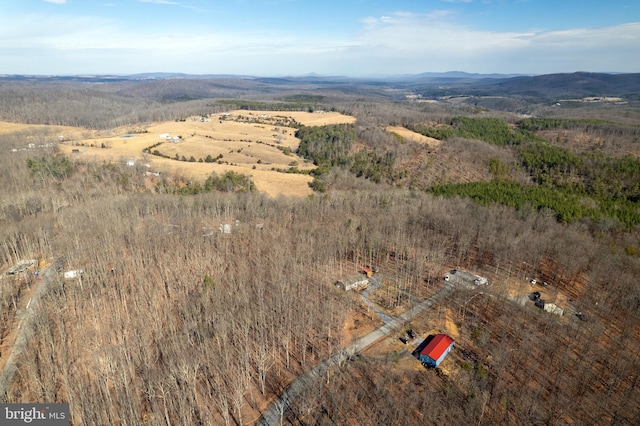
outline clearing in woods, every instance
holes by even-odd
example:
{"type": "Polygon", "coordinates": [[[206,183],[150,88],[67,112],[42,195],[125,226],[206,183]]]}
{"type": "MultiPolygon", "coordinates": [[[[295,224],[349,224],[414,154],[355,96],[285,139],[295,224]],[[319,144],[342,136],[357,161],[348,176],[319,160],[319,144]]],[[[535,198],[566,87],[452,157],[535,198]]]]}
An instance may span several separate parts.
{"type": "Polygon", "coordinates": [[[436,147],[440,145],[440,140],[417,133],[403,127],[399,126],[389,126],[385,129],[390,133],[395,134],[409,141],[425,144],[431,147],[436,147]]]}
{"type": "Polygon", "coordinates": [[[137,129],[126,127],[118,128],[108,132],[77,132],[59,147],[66,154],[84,161],[120,161],[147,167],[148,171],[163,174],[177,174],[188,178],[204,180],[213,173],[221,174],[230,171],[250,176],[259,191],[271,196],[305,196],[313,193],[308,184],[313,180],[308,174],[286,173],[291,168],[306,171],[316,167],[295,154],[299,141],[295,136],[295,123],[311,126],[354,123],[356,118],[333,112],[246,111],[238,110],[204,117],[191,117],[183,121],[156,123],[137,129]],[[208,156],[214,162],[205,162],[208,156]],[[150,153],[142,152],[149,147],[150,153]]]}

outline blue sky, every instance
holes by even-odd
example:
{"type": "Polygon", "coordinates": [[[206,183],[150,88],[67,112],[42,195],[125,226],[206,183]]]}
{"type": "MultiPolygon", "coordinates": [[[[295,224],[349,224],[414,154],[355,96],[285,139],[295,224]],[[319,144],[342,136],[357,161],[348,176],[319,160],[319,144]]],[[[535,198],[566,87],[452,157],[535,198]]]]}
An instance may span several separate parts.
{"type": "Polygon", "coordinates": [[[127,74],[147,72],[179,72],[197,74],[236,74],[262,76],[302,75],[313,72],[325,75],[363,76],[452,71],[538,74],[581,71],[600,72],[640,72],[640,0],[634,0],[301,0],[2,0],[0,7],[0,74],[127,74]]]}

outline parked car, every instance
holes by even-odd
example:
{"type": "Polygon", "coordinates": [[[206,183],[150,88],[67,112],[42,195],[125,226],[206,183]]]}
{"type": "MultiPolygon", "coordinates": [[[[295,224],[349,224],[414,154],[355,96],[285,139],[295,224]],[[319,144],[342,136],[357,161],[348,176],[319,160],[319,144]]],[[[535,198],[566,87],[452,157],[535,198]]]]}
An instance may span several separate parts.
{"type": "Polygon", "coordinates": [[[407,344],[408,343],[408,339],[404,337],[400,337],[399,339],[403,344],[407,344]]]}
{"type": "Polygon", "coordinates": [[[417,336],[417,334],[413,331],[415,330],[410,329],[408,331],[407,329],[407,334],[411,339],[415,339],[417,336]]]}

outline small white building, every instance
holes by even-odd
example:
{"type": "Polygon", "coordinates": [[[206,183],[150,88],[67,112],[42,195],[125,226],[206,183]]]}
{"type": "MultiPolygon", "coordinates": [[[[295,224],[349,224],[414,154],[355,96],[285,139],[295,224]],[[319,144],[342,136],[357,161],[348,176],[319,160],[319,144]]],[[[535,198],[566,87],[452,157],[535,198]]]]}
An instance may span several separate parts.
{"type": "Polygon", "coordinates": [[[76,269],[78,270],[71,270],[64,272],[63,277],[64,275],[64,279],[71,279],[76,278],[82,275],[85,272],[81,269],[76,269]]]}
{"type": "Polygon", "coordinates": [[[556,305],[554,304],[549,303],[545,303],[544,308],[545,311],[556,315],[560,316],[564,315],[564,310],[556,305]]]}

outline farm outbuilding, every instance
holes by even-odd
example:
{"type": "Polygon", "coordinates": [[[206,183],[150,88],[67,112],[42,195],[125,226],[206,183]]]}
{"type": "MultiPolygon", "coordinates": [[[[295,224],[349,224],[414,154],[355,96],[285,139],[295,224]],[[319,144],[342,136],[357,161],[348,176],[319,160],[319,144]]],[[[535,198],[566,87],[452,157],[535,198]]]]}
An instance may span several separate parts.
{"type": "Polygon", "coordinates": [[[420,361],[430,367],[437,367],[451,350],[454,346],[454,339],[445,334],[436,334],[420,353],[419,358],[420,361]]]}

